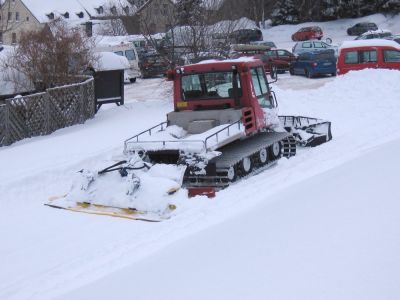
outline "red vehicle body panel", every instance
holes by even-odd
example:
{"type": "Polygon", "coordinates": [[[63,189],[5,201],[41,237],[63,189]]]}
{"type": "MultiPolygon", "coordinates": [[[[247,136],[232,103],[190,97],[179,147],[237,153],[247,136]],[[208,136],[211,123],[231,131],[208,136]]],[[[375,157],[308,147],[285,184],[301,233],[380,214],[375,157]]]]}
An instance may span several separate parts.
{"type": "Polygon", "coordinates": [[[292,35],[292,40],[295,41],[304,41],[314,39],[322,39],[323,35],[321,28],[317,27],[306,27],[300,29],[292,35]]]}
{"type": "Polygon", "coordinates": [[[245,125],[247,116],[256,123],[250,127],[246,130],[247,135],[251,133],[269,126],[266,122],[265,117],[265,113],[263,109],[259,104],[252,82],[252,76],[250,70],[253,67],[263,67],[263,62],[257,59],[247,61],[233,60],[217,62],[188,65],[177,68],[174,72],[174,107],[175,111],[191,111],[195,110],[199,107],[210,107],[211,110],[213,106],[224,106],[242,110],[242,120],[245,125]],[[213,72],[224,71],[232,71],[233,65],[236,69],[240,79],[242,95],[240,97],[240,104],[235,103],[235,98],[207,99],[192,100],[184,101],[181,89],[181,79],[183,75],[193,73],[208,73],[211,69],[213,72]]]}
{"type": "Polygon", "coordinates": [[[296,56],[290,52],[286,50],[282,49],[276,49],[268,51],[266,53],[268,56],[270,62],[277,67],[278,71],[285,71],[289,70],[290,63],[295,60],[296,60],[296,56]]]}
{"type": "Polygon", "coordinates": [[[400,61],[395,62],[391,62],[385,61],[384,52],[386,50],[398,51],[400,56],[400,46],[399,48],[388,46],[362,46],[358,47],[354,47],[342,49],[340,50],[337,62],[337,74],[340,75],[346,74],[347,72],[355,70],[360,70],[369,68],[382,69],[395,69],[400,70],[400,61]],[[360,59],[361,55],[359,54],[365,51],[376,51],[376,61],[363,61],[360,59]],[[357,51],[359,60],[356,62],[352,62],[346,61],[346,54],[348,55],[349,52],[355,53],[353,52],[357,51]]]}

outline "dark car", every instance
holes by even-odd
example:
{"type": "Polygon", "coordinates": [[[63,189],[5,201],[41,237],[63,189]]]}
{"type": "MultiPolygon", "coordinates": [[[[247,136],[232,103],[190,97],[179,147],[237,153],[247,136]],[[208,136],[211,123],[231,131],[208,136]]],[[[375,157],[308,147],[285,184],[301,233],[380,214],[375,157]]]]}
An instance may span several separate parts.
{"type": "Polygon", "coordinates": [[[264,66],[265,72],[270,73],[274,67],[272,61],[266,53],[267,51],[271,50],[270,47],[262,45],[249,45],[239,44],[235,44],[231,46],[232,50],[230,54],[230,58],[237,59],[235,58],[246,57],[252,57],[256,59],[260,59],[263,62],[264,66]]]}
{"type": "Polygon", "coordinates": [[[369,22],[361,22],[363,23],[358,23],[351,27],[347,29],[347,34],[350,35],[355,35],[357,36],[362,34],[368,31],[374,31],[378,29],[377,25],[375,23],[369,22]]]}
{"type": "Polygon", "coordinates": [[[398,43],[399,45],[400,43],[400,35],[394,35],[389,38],[388,39],[392,40],[398,43]]]}
{"type": "Polygon", "coordinates": [[[292,40],[295,41],[304,41],[308,40],[315,39],[321,40],[323,36],[323,32],[321,28],[317,26],[314,26],[310,27],[304,27],[300,29],[292,35],[292,40]]]}
{"type": "Polygon", "coordinates": [[[295,60],[296,60],[296,56],[292,53],[286,50],[282,49],[273,49],[275,50],[270,50],[265,52],[265,53],[268,58],[269,62],[270,62],[275,66],[276,66],[278,73],[284,73],[284,72],[289,70],[290,63],[295,60]]]}
{"type": "Polygon", "coordinates": [[[289,71],[291,75],[304,75],[310,78],[319,75],[324,75],[329,74],[336,77],[336,61],[335,52],[331,49],[328,50],[321,51],[315,52],[309,52],[301,53],[296,60],[291,63],[289,71]]]}
{"type": "Polygon", "coordinates": [[[139,63],[139,67],[142,74],[142,78],[154,77],[155,76],[166,75],[170,65],[168,61],[158,54],[156,53],[146,53],[140,57],[139,63]]]}
{"type": "Polygon", "coordinates": [[[233,44],[245,44],[249,43],[253,41],[261,41],[263,40],[263,36],[261,30],[257,29],[239,29],[229,34],[229,41],[233,44]]]}
{"type": "Polygon", "coordinates": [[[195,64],[203,61],[210,60],[216,60],[221,61],[225,59],[224,57],[216,55],[201,55],[201,56],[194,58],[190,59],[189,62],[191,64],[195,64]]]}

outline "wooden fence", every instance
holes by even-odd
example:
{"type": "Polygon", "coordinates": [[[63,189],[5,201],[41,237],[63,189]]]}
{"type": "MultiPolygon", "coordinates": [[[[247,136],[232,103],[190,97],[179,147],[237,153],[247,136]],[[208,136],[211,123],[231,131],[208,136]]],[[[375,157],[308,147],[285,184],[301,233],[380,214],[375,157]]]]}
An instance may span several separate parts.
{"type": "Polygon", "coordinates": [[[80,123],[84,123],[87,119],[94,117],[95,111],[94,82],[92,77],[81,78],[80,82],[74,84],[47,89],[45,92],[5,100],[5,104],[0,105],[0,146],[9,145],[19,140],[30,137],[50,134],[58,129],[80,123]]]}

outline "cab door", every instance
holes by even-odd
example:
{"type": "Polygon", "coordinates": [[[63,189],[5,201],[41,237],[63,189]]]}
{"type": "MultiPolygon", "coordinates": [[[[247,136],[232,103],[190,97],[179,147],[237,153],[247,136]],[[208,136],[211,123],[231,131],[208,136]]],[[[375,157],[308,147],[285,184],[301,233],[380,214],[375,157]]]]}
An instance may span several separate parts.
{"type": "Polygon", "coordinates": [[[250,69],[251,74],[252,96],[252,106],[255,114],[256,124],[258,129],[262,128],[275,126],[279,124],[279,119],[277,113],[277,103],[275,98],[272,92],[269,87],[263,67],[259,66],[250,69]]]}

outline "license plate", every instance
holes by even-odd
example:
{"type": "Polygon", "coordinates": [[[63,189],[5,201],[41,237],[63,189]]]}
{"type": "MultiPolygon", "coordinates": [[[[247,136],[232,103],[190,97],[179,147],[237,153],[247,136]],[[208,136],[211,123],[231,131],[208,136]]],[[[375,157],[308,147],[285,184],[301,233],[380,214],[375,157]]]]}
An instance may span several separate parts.
{"type": "Polygon", "coordinates": [[[332,64],[332,63],[327,62],[322,65],[327,66],[328,66],[332,64]]]}

